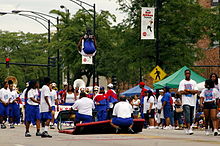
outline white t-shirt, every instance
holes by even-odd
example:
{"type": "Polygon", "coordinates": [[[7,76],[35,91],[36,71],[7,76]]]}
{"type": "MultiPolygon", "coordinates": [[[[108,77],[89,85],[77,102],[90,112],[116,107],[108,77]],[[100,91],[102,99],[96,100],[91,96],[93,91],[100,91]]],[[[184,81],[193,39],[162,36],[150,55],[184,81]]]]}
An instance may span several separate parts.
{"type": "Polygon", "coordinates": [[[95,106],[93,100],[87,97],[82,97],[82,98],[78,100],[74,103],[72,107],[73,109],[77,109],[78,111],[78,113],[86,115],[92,116],[92,109],[95,109],[95,106]]]}
{"type": "Polygon", "coordinates": [[[204,89],[203,89],[200,95],[200,97],[203,97],[204,98],[204,102],[210,102],[214,101],[219,98],[219,92],[218,94],[219,91],[215,88],[213,88],[209,90],[206,88],[204,89]]]}
{"type": "Polygon", "coordinates": [[[16,91],[15,90],[11,91],[9,89],[9,99],[11,104],[13,101],[14,100],[18,97],[18,95],[16,91]]]}
{"type": "Polygon", "coordinates": [[[129,103],[125,101],[121,101],[121,102],[116,103],[113,109],[113,114],[111,115],[116,116],[122,118],[130,118],[132,113],[133,113],[133,110],[131,104],[129,104],[129,103]]]}
{"type": "Polygon", "coordinates": [[[65,103],[74,103],[75,102],[75,98],[74,100],[75,96],[74,93],[68,94],[70,93],[66,92],[66,99],[65,103]]]}
{"type": "Polygon", "coordinates": [[[57,95],[56,91],[52,89],[50,92],[50,94],[51,106],[55,106],[55,100],[57,99],[57,95]]]}
{"type": "Polygon", "coordinates": [[[49,112],[49,107],[47,103],[46,102],[45,97],[48,97],[48,100],[51,107],[51,101],[49,97],[50,97],[50,90],[48,86],[46,85],[44,85],[41,90],[40,106],[40,110],[41,114],[43,112],[49,112]]]}
{"type": "MultiPolygon", "coordinates": [[[[132,103],[133,104],[139,104],[140,106],[140,99],[134,100],[133,98],[132,103]]],[[[139,108],[139,106],[133,105],[133,109],[138,108],[139,108]]]]}
{"type": "Polygon", "coordinates": [[[149,100],[147,102],[148,96],[145,96],[144,98],[143,109],[143,113],[147,113],[147,109],[148,111],[150,108],[150,104],[152,103],[153,104],[151,109],[154,109],[155,109],[155,108],[154,104],[155,100],[153,96],[150,96],[149,100]]]}
{"type": "Polygon", "coordinates": [[[40,105],[38,103],[34,102],[30,99],[32,97],[36,100],[40,99],[39,98],[39,93],[38,89],[31,89],[28,91],[27,98],[27,103],[30,105],[40,105]]]}
{"type": "MultiPolygon", "coordinates": [[[[188,81],[184,79],[180,82],[178,91],[184,91],[186,89],[194,90],[198,90],[197,85],[197,83],[193,80],[191,79],[188,81]]],[[[190,94],[187,95],[183,94],[182,97],[182,105],[185,105],[196,106],[196,95],[190,94]]]]}
{"type": "Polygon", "coordinates": [[[162,107],[162,101],[160,100],[164,97],[161,95],[159,95],[157,103],[157,109],[161,109],[162,107]]]}
{"type": "Polygon", "coordinates": [[[5,102],[7,103],[9,100],[9,90],[7,89],[2,88],[0,91],[0,99],[5,102]]]}

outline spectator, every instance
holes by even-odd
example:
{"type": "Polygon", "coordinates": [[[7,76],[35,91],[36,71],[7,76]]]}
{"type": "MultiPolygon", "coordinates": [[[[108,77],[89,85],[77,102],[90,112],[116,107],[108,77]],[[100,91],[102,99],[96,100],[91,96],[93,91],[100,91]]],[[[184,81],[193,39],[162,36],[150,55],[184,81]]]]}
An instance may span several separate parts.
{"type": "Polygon", "coordinates": [[[140,109],[139,106],[140,108],[140,99],[138,99],[138,95],[135,95],[131,102],[131,103],[133,110],[133,115],[134,119],[138,119],[138,117],[140,109]]]}

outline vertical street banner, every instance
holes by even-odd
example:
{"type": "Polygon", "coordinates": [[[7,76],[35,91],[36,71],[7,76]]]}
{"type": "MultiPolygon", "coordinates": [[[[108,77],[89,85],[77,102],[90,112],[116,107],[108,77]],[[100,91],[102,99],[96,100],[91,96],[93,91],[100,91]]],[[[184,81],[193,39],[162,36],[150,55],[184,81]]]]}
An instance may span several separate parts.
{"type": "Polygon", "coordinates": [[[82,64],[93,64],[93,60],[92,56],[82,56],[82,64]]]}
{"type": "Polygon", "coordinates": [[[154,22],[155,8],[146,7],[142,7],[141,18],[141,39],[147,39],[145,40],[151,39],[155,39],[154,34],[154,22]]]}

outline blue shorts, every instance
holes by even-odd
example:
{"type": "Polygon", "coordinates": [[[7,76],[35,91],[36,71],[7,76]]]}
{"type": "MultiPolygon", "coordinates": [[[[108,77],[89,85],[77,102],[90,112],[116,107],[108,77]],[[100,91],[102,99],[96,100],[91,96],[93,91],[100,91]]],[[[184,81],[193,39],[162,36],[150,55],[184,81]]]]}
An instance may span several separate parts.
{"type": "Polygon", "coordinates": [[[8,116],[9,114],[9,106],[4,106],[1,102],[0,105],[0,116],[8,116]]]}
{"type": "Polygon", "coordinates": [[[88,115],[80,114],[81,113],[76,113],[76,121],[77,123],[81,121],[83,122],[81,123],[88,123],[93,121],[92,116],[88,115]]]}
{"type": "Polygon", "coordinates": [[[50,119],[52,119],[52,113],[50,112],[44,112],[40,113],[41,116],[41,120],[44,121],[50,119]]]}
{"type": "Polygon", "coordinates": [[[163,111],[164,109],[164,118],[169,118],[171,114],[171,107],[164,107],[163,111]]]}
{"type": "Polygon", "coordinates": [[[52,111],[55,111],[55,106],[52,106],[52,111]]]}
{"type": "Polygon", "coordinates": [[[20,116],[20,108],[18,104],[14,103],[10,103],[8,106],[9,110],[9,117],[15,117],[13,118],[20,116]]]}
{"type": "Polygon", "coordinates": [[[112,118],[112,123],[120,127],[128,127],[133,124],[133,119],[131,118],[126,118],[114,117],[116,118],[112,118]]]}
{"type": "Polygon", "coordinates": [[[29,122],[35,123],[36,120],[40,120],[41,119],[39,109],[39,105],[32,105],[26,104],[25,116],[25,120],[29,122]]]}

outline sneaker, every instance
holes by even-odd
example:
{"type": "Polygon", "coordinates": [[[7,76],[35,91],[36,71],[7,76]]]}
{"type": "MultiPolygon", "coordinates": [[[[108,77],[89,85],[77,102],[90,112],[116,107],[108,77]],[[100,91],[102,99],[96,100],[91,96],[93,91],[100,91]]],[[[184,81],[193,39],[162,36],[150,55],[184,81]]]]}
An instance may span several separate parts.
{"type": "Polygon", "coordinates": [[[162,129],[166,130],[170,130],[170,126],[167,126],[162,129]]]}
{"type": "Polygon", "coordinates": [[[26,132],[25,135],[25,137],[31,137],[31,134],[28,132],[26,132]]]}
{"type": "Polygon", "coordinates": [[[149,126],[148,129],[155,129],[155,127],[153,126],[149,126]]]}
{"type": "Polygon", "coordinates": [[[190,135],[194,134],[192,129],[189,130],[189,135],[190,135]]]}
{"type": "Polygon", "coordinates": [[[208,129],[205,130],[205,135],[208,136],[210,135],[210,133],[208,129]]]}
{"type": "Polygon", "coordinates": [[[54,125],[50,125],[50,129],[55,129],[54,125]]]}
{"type": "Polygon", "coordinates": [[[186,135],[189,135],[189,131],[190,130],[186,129],[185,130],[186,135]]]}
{"type": "Polygon", "coordinates": [[[116,128],[116,134],[118,134],[120,132],[121,128],[116,128]]]}
{"type": "Polygon", "coordinates": [[[5,124],[2,124],[1,127],[1,129],[6,129],[6,128],[5,124]]]}
{"type": "Polygon", "coordinates": [[[218,136],[218,130],[216,129],[214,129],[214,134],[212,135],[217,136],[218,136]]]}
{"type": "Polygon", "coordinates": [[[10,127],[11,129],[15,128],[13,123],[12,125],[11,123],[10,127]]]}
{"type": "Polygon", "coordinates": [[[41,136],[42,135],[41,132],[36,132],[36,136],[41,136]]]}
{"type": "Polygon", "coordinates": [[[52,136],[47,133],[49,132],[44,131],[46,132],[44,132],[41,134],[41,138],[52,138],[52,136]]]}
{"type": "Polygon", "coordinates": [[[128,131],[130,134],[134,134],[135,133],[131,127],[130,128],[129,126],[128,131]]]}

